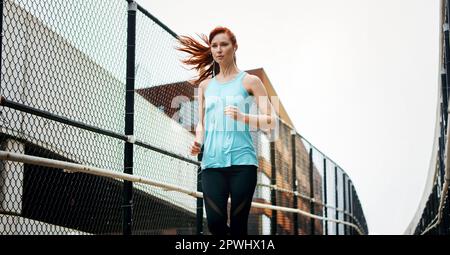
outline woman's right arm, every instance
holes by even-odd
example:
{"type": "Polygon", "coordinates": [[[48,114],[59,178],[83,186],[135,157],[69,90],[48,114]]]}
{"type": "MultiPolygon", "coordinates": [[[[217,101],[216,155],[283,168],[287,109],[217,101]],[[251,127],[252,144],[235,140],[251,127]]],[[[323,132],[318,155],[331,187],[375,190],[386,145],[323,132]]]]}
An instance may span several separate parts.
{"type": "Polygon", "coordinates": [[[198,122],[196,127],[195,138],[194,142],[191,148],[191,155],[195,156],[196,155],[200,152],[204,137],[204,111],[205,113],[204,104],[204,89],[205,85],[207,82],[207,80],[205,80],[200,83],[198,91],[198,122]]]}

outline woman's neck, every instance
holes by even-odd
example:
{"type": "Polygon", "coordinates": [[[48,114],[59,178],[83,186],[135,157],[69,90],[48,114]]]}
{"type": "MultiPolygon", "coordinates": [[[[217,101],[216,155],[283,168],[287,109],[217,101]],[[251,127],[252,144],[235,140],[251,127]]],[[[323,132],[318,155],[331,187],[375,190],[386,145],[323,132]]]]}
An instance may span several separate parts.
{"type": "Polygon", "coordinates": [[[221,78],[226,78],[232,76],[237,73],[240,72],[236,65],[233,63],[234,64],[224,66],[220,66],[220,73],[217,75],[221,78]]]}

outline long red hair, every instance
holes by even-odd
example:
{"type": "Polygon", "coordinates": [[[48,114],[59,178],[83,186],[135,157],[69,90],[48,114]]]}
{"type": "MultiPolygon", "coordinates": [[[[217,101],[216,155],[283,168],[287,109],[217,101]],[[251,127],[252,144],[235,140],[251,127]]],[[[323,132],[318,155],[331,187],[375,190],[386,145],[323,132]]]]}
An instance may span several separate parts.
{"type": "MultiPolygon", "coordinates": [[[[213,65],[214,61],[213,57],[211,53],[211,42],[214,37],[218,34],[224,33],[228,36],[231,41],[233,46],[236,46],[237,42],[234,33],[228,28],[219,26],[219,27],[214,28],[210,33],[208,38],[205,34],[198,35],[206,45],[205,45],[191,37],[182,35],[178,36],[178,40],[181,46],[175,49],[191,54],[188,58],[181,60],[182,63],[188,65],[193,66],[190,70],[195,69],[198,71],[199,75],[198,79],[193,83],[198,86],[201,82],[209,77],[213,75],[213,68],[215,68],[214,72],[216,75],[220,72],[220,68],[218,64],[213,65]]],[[[236,63],[236,58],[234,55],[234,60],[236,63]]]]}

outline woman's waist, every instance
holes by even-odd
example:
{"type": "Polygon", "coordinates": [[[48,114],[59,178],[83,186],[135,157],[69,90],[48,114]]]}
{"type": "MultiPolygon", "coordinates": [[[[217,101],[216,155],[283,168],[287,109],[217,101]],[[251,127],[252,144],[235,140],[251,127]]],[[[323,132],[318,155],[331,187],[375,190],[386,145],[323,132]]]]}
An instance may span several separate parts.
{"type": "Polygon", "coordinates": [[[253,144],[253,140],[249,131],[236,131],[232,132],[228,131],[221,131],[207,132],[206,130],[205,135],[205,144],[232,145],[238,146],[241,145],[241,146],[246,145],[251,145],[253,144]]]}
{"type": "Polygon", "coordinates": [[[206,151],[210,151],[221,152],[219,151],[228,152],[240,152],[249,151],[254,152],[255,150],[252,139],[218,139],[216,138],[212,139],[206,138],[205,141],[204,146],[204,150],[206,151]]]}

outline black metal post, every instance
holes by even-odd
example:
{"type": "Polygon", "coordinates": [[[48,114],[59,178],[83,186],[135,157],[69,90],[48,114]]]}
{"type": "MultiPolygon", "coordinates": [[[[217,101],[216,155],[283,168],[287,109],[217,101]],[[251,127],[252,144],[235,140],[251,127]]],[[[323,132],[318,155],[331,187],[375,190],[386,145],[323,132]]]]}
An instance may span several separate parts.
{"type": "MultiPolygon", "coordinates": [[[[310,198],[313,199],[314,199],[314,176],[313,166],[314,168],[313,159],[313,150],[314,149],[310,148],[309,155],[309,173],[310,193],[310,198]]],[[[314,218],[310,218],[310,227],[311,231],[310,233],[311,235],[315,235],[315,222],[314,218]]],[[[315,203],[312,199],[310,202],[310,213],[314,215],[315,213],[315,203]]]]}
{"type": "Polygon", "coordinates": [[[445,0],[445,4],[447,9],[446,11],[446,15],[445,16],[444,21],[448,23],[449,22],[450,12],[450,2],[449,0],[445,0]]]}
{"type": "Polygon", "coordinates": [[[449,225],[450,219],[449,221],[450,213],[450,196],[447,196],[445,206],[443,212],[444,214],[442,227],[443,229],[443,235],[448,235],[450,232],[450,223],[449,225]]]}
{"type": "MultiPolygon", "coordinates": [[[[275,153],[275,142],[271,141],[270,143],[270,147],[271,167],[271,185],[276,185],[276,174],[275,153]]],[[[276,235],[277,231],[277,212],[276,210],[272,210],[271,223],[271,235],[276,235]]],[[[271,203],[272,205],[276,205],[276,191],[275,189],[271,189],[271,203]]]]}
{"type": "MultiPolygon", "coordinates": [[[[438,185],[435,185],[433,189],[432,195],[431,198],[431,203],[430,208],[431,208],[430,212],[430,216],[429,218],[430,224],[433,218],[434,219],[437,215],[437,209],[438,205],[437,201],[438,197],[438,185]]],[[[436,234],[435,231],[436,228],[433,228],[430,232],[431,235],[435,235],[436,234]]]]}
{"type": "MultiPolygon", "coordinates": [[[[431,220],[431,212],[430,214],[431,210],[430,205],[431,203],[432,195],[431,193],[431,197],[429,197],[426,204],[425,215],[426,215],[424,221],[424,228],[421,230],[423,231],[427,225],[428,225],[431,220]]],[[[428,235],[431,233],[429,232],[426,234],[428,235]]]]}
{"type": "MultiPolygon", "coordinates": [[[[440,199],[441,190],[442,186],[438,186],[441,187],[439,190],[437,189],[435,201],[436,204],[435,205],[436,210],[435,212],[436,214],[434,215],[438,215],[439,211],[440,199]]],[[[441,220],[439,224],[435,227],[435,234],[440,235],[442,235],[442,227],[441,229],[443,222],[443,218],[441,218],[441,220]]],[[[444,176],[441,176],[441,178],[444,178],[444,176]]],[[[444,214],[443,216],[445,217],[444,214]]]]}
{"type": "MultiPolygon", "coordinates": [[[[355,218],[356,219],[362,224],[364,224],[359,220],[362,219],[358,216],[360,215],[359,212],[360,210],[359,205],[359,201],[355,190],[355,194],[354,192],[353,197],[355,202],[354,203],[355,208],[354,206],[354,212],[353,214],[355,218]]],[[[362,230],[364,231],[363,228],[362,230]]],[[[362,227],[362,225],[360,226],[362,227]]]]}
{"type": "MultiPolygon", "coordinates": [[[[204,203],[202,198],[197,198],[197,202],[196,221],[196,234],[199,235],[203,235],[203,207],[204,203]]],[[[201,170],[201,166],[198,167],[197,182],[197,190],[198,192],[202,192],[202,185],[201,170]]],[[[198,155],[198,161],[202,161],[203,151],[203,147],[202,145],[201,151],[198,155]]]]}
{"type": "MultiPolygon", "coordinates": [[[[339,192],[338,187],[338,173],[337,166],[335,166],[335,209],[335,216],[336,220],[339,220],[338,208],[339,204],[338,197],[339,199],[338,192],[339,192]]],[[[339,235],[339,225],[336,221],[336,235],[339,235]]]]}
{"type": "Polygon", "coordinates": [[[447,111],[448,107],[448,92],[447,81],[446,72],[442,71],[441,76],[441,88],[442,94],[441,111],[441,115],[445,123],[444,128],[448,125],[448,115],[447,111]]]}
{"type": "MultiPolygon", "coordinates": [[[[346,213],[347,208],[346,201],[346,190],[347,192],[346,183],[346,174],[343,174],[342,182],[343,188],[343,209],[344,213],[343,214],[343,218],[344,222],[347,221],[347,217],[345,211],[346,213]]],[[[347,225],[343,225],[344,229],[344,235],[348,234],[347,233],[347,225]]]]}
{"type": "MultiPolygon", "coordinates": [[[[350,222],[354,224],[356,223],[353,219],[354,215],[353,200],[353,192],[354,188],[352,183],[350,181],[349,184],[349,210],[350,214],[352,217],[350,218],[350,222]]],[[[350,233],[350,235],[354,235],[355,231],[355,230],[352,226],[350,233]]]]}
{"type": "MultiPolygon", "coordinates": [[[[294,192],[293,199],[293,208],[298,209],[298,197],[299,196],[295,195],[298,190],[298,185],[296,171],[296,134],[295,130],[291,130],[291,134],[292,152],[291,151],[292,157],[292,188],[295,193],[294,192]]],[[[293,215],[294,235],[298,235],[298,215],[297,213],[293,213],[293,215]]]]}
{"type": "MultiPolygon", "coordinates": [[[[125,119],[125,135],[130,136],[134,136],[134,99],[135,77],[136,31],[136,20],[137,4],[133,1],[128,1],[128,20],[127,43],[127,63],[126,78],[125,119]]],[[[124,181],[123,202],[123,235],[132,235],[132,227],[133,183],[129,181],[124,181]]],[[[133,143],[127,142],[125,143],[124,156],[124,173],[133,174],[133,143]]]]}
{"type": "Polygon", "coordinates": [[[439,185],[442,187],[444,183],[445,179],[445,141],[444,139],[446,138],[442,124],[442,121],[441,124],[441,134],[439,138],[439,148],[438,152],[439,156],[439,181],[440,179],[439,185]]]}
{"type": "MultiPolygon", "coordinates": [[[[324,168],[323,171],[324,185],[323,183],[324,189],[324,206],[323,208],[324,212],[324,216],[326,219],[328,215],[327,200],[327,173],[326,158],[323,159],[323,164],[324,168]]],[[[328,221],[326,220],[324,221],[325,227],[325,235],[328,235],[328,221]]]]}
{"type": "MultiPolygon", "coordinates": [[[[448,20],[446,21],[448,22],[443,25],[444,35],[444,48],[445,46],[444,53],[445,59],[444,66],[445,64],[446,83],[443,83],[442,86],[445,87],[442,100],[443,99],[445,110],[442,112],[445,112],[445,118],[447,124],[447,116],[446,116],[448,104],[448,94],[446,93],[450,87],[450,79],[448,79],[448,78],[450,74],[450,46],[449,31],[449,27],[448,20]]],[[[449,12],[450,8],[448,5],[447,8],[447,12],[448,10],[449,12]]]]}

